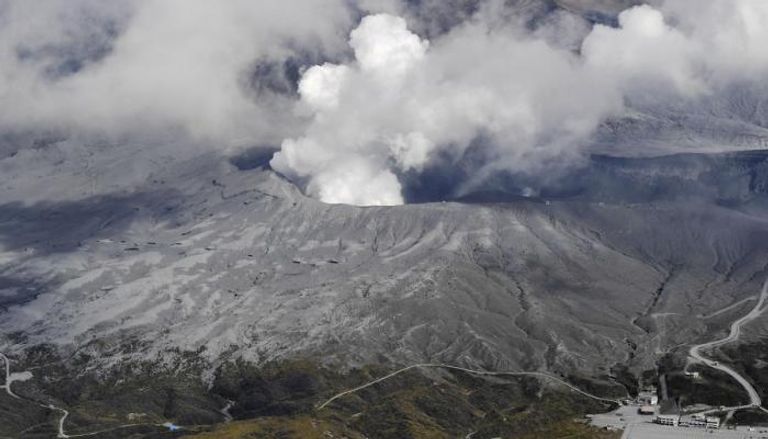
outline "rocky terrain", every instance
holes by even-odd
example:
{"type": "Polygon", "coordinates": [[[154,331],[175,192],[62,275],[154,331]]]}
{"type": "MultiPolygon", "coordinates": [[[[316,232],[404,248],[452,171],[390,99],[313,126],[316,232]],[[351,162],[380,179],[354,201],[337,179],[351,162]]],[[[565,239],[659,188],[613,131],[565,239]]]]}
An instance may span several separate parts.
{"type": "MultiPolygon", "coordinates": [[[[193,402],[231,361],[260,365],[307,357],[314,364],[346,370],[373,364],[392,366],[434,362],[491,370],[548,371],[588,387],[589,380],[605,381],[621,396],[638,383],[620,377],[655,370],[657,360],[674,348],[711,337],[740,315],[739,302],[755,295],[767,276],[768,228],[764,215],[768,153],[756,152],[714,155],[681,155],[648,159],[624,159],[594,156],[586,167],[573,170],[556,185],[541,185],[532,193],[525,178],[510,177],[500,186],[453,201],[375,208],[325,205],[302,195],[294,186],[265,167],[263,155],[253,151],[225,159],[207,155],[157,168],[136,190],[86,197],[71,190],[88,186],[51,187],[50,191],[70,191],[60,201],[6,202],[0,210],[3,247],[1,349],[22,370],[31,370],[35,378],[24,385],[44,400],[71,379],[105,380],[135,366],[199,377],[186,403],[210,414],[185,419],[197,423],[214,423],[225,396],[193,402]]],[[[7,199],[28,184],[25,180],[7,180],[7,199]]],[[[757,339],[765,326],[753,323],[744,336],[757,339]]],[[[91,398],[80,389],[70,402],[81,404],[91,398]]],[[[126,401],[123,411],[134,411],[126,401]]]]}
{"type": "MultiPolygon", "coordinates": [[[[759,176],[765,157],[757,153],[711,159],[681,156],[659,162],[595,160],[598,170],[580,178],[604,180],[587,191],[571,185],[576,194],[492,203],[433,203],[391,208],[363,208],[324,205],[301,195],[294,187],[266,169],[239,170],[236,166],[205,159],[181,169],[193,169],[194,178],[169,171],[135,192],[52,203],[8,204],[2,208],[5,251],[2,328],[8,336],[4,351],[14,355],[16,348],[48,342],[76,352],[135,338],[141,349],[128,355],[161,359],[166,349],[200,350],[214,363],[232,355],[257,362],[321,351],[328,362],[363,365],[383,355],[398,363],[436,360],[498,369],[605,370],[633,355],[643,368],[653,363],[649,355],[707,332],[706,322],[690,316],[703,315],[753,294],[763,280],[766,228],[760,212],[764,188],[759,176]]],[[[95,357],[108,364],[115,356],[95,357]]]]}

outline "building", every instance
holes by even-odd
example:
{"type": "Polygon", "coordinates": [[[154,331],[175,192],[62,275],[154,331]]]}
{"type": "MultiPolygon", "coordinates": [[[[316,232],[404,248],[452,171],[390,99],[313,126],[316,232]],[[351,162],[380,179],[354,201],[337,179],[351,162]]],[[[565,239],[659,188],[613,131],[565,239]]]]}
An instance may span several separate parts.
{"type": "Polygon", "coordinates": [[[656,423],[662,425],[674,426],[678,426],[680,419],[680,415],[658,415],[654,421],[656,423]]]}
{"type": "Polygon", "coordinates": [[[684,424],[690,427],[696,427],[712,429],[719,429],[721,421],[719,417],[713,416],[708,416],[701,414],[695,414],[686,422],[681,422],[681,425],[684,424]]]}
{"type": "Polygon", "coordinates": [[[699,414],[695,414],[687,421],[687,426],[694,427],[702,427],[702,428],[706,427],[706,417],[703,415],[699,414]]]}

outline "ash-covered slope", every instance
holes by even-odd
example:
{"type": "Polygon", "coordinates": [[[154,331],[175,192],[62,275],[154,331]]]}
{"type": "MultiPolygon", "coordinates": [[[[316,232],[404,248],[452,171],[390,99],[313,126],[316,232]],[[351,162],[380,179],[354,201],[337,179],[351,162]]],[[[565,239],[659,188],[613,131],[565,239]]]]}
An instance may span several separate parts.
{"type": "Polygon", "coordinates": [[[523,194],[540,199],[606,203],[638,204],[679,202],[686,206],[693,204],[706,205],[710,204],[727,205],[742,210],[764,205],[768,191],[768,163],[765,151],[744,151],[735,153],[697,154],[679,154],[639,159],[598,155],[593,155],[585,165],[571,168],[543,181],[541,176],[500,174],[485,184],[483,190],[461,197],[466,201],[485,200],[485,201],[510,199],[523,194]]]}
{"type": "Polygon", "coordinates": [[[734,87],[723,95],[703,98],[696,101],[683,104],[658,104],[630,106],[622,117],[611,118],[600,126],[593,150],[611,154],[644,157],[687,151],[710,152],[765,149],[768,144],[768,122],[766,118],[766,94],[762,87],[734,87]]]}
{"type": "Polygon", "coordinates": [[[173,358],[180,351],[200,351],[212,366],[240,357],[257,362],[308,356],[344,366],[391,361],[400,364],[430,361],[497,369],[541,369],[597,375],[618,363],[645,370],[671,346],[692,342],[728,323],[702,317],[754,294],[768,273],[768,220],[763,209],[767,154],[758,152],[719,156],[676,156],[644,160],[595,157],[590,166],[563,180],[574,190],[539,188],[539,197],[528,198],[481,194],[462,202],[430,203],[388,208],[362,208],[326,205],[306,197],[282,178],[243,159],[230,161],[211,156],[157,165],[139,189],[92,196],[71,193],[60,201],[16,202],[27,180],[10,181],[0,215],[0,239],[3,245],[0,302],[0,352],[18,354],[40,343],[57,345],[62,351],[88,353],[92,365],[103,368],[122,362],[173,358]]]}

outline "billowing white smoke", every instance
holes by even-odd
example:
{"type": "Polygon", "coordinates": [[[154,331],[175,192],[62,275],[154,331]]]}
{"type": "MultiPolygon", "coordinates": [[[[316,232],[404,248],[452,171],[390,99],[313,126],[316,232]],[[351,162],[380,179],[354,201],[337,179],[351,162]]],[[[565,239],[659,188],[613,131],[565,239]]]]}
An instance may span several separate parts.
{"type": "Polygon", "coordinates": [[[731,81],[749,80],[764,81],[768,69],[768,2],[760,0],[712,0],[705,2],[696,2],[684,0],[666,0],[662,9],[670,21],[674,21],[693,47],[697,58],[689,61],[693,64],[703,68],[704,72],[700,72],[717,85],[731,81]]]}
{"type": "Polygon", "coordinates": [[[597,72],[629,94],[648,92],[653,90],[670,88],[688,95],[695,95],[706,89],[702,79],[697,77],[696,66],[690,61],[698,58],[697,49],[683,33],[667,24],[661,11],[645,5],[622,12],[619,16],[619,28],[613,28],[601,25],[597,25],[583,42],[582,51],[585,60],[597,72]]]}
{"type": "Polygon", "coordinates": [[[123,138],[147,134],[180,138],[179,142],[221,146],[283,143],[272,167],[305,186],[309,194],[328,202],[386,206],[404,202],[401,181],[422,171],[436,159],[459,161],[468,148],[482,140],[484,166],[472,176],[468,186],[499,170],[536,172],[544,164],[571,160],[589,146],[592,133],[609,116],[621,115],[625,102],[644,108],[710,99],[714,102],[733,84],[764,83],[768,69],[768,0],[654,0],[655,6],[638,6],[621,13],[618,28],[597,25],[591,30],[584,20],[563,12],[550,15],[531,32],[526,17],[508,15],[508,1],[484,0],[477,12],[439,14],[440,8],[457,7],[465,2],[426,1],[429,16],[473,17],[444,35],[439,22],[415,27],[434,36],[431,42],[410,31],[405,19],[415,3],[402,0],[123,0],[115,2],[96,0],[0,0],[0,134],[10,131],[92,133],[123,138]],[[267,60],[278,66],[292,55],[349,61],[312,66],[302,73],[298,103],[290,93],[261,93],[252,86],[255,63],[267,60]],[[369,14],[346,39],[358,13],[369,14]]]}
{"type": "Polygon", "coordinates": [[[390,205],[403,203],[398,174],[421,170],[438,150],[449,149],[453,156],[459,156],[479,134],[490,138],[497,156],[493,166],[506,169],[521,169],[536,161],[559,155],[589,134],[606,115],[620,107],[619,97],[601,89],[589,70],[570,52],[552,47],[543,41],[523,38],[509,29],[491,32],[482,22],[468,25],[430,45],[408,30],[403,18],[383,14],[365,17],[351,35],[350,44],[355,54],[355,61],[347,65],[319,65],[306,70],[300,85],[302,110],[310,113],[313,119],[304,136],[284,141],[280,152],[272,162],[274,168],[295,179],[308,179],[307,191],[329,203],[372,204],[390,205]]]}
{"type": "Polygon", "coordinates": [[[365,17],[349,40],[356,60],[344,65],[325,64],[308,69],[302,78],[300,110],[311,117],[311,123],[302,136],[285,140],[271,165],[291,178],[306,183],[308,193],[326,202],[371,205],[390,205],[404,202],[399,176],[423,169],[438,152],[459,157],[478,135],[490,140],[494,153],[479,178],[494,170],[526,170],[564,155],[575,154],[606,116],[619,114],[625,98],[648,103],[692,99],[717,92],[732,81],[754,80],[766,72],[768,61],[768,2],[757,0],[716,0],[709,2],[670,0],[659,9],[644,5],[627,10],[619,15],[619,28],[596,25],[584,40],[579,55],[548,44],[540,35],[552,34],[552,28],[528,36],[513,28],[492,26],[487,18],[473,21],[430,44],[408,30],[404,19],[384,14],[365,17]]]}
{"type": "Polygon", "coordinates": [[[595,67],[596,74],[603,75],[626,94],[632,95],[652,91],[675,92],[690,97],[705,93],[711,93],[732,82],[763,80],[768,68],[768,3],[760,0],[712,0],[704,2],[694,2],[686,0],[667,0],[659,10],[646,5],[632,8],[619,14],[619,28],[597,25],[583,42],[582,53],[587,63],[595,67]]]}

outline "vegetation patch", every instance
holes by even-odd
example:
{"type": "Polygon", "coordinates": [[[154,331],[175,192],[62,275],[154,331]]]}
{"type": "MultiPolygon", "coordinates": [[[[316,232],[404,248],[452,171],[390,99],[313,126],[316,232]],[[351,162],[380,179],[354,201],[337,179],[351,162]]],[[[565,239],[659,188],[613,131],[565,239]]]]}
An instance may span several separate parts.
{"type": "Polygon", "coordinates": [[[722,347],[717,351],[718,360],[731,365],[738,372],[750,379],[762,398],[768,399],[768,340],[761,340],[753,343],[742,343],[722,347]]]}
{"type": "MultiPolygon", "coordinates": [[[[199,352],[176,353],[172,362],[155,363],[138,361],[106,369],[88,368],[93,359],[82,353],[63,360],[50,348],[40,346],[19,362],[18,370],[35,366],[33,380],[14,384],[14,390],[26,398],[68,409],[65,431],[71,435],[104,431],[91,437],[129,438],[171,437],[262,438],[366,437],[388,439],[463,437],[471,433],[477,438],[502,436],[506,438],[559,437],[607,438],[606,433],[589,427],[582,422],[585,414],[611,410],[611,404],[595,401],[558,384],[531,377],[497,377],[479,376],[455,370],[432,369],[426,370],[413,369],[338,399],[319,410],[319,405],[335,394],[370,382],[393,371],[381,366],[368,366],[345,371],[325,367],[310,359],[279,362],[259,366],[240,360],[223,364],[215,372],[211,383],[201,381],[206,366],[199,352]],[[163,423],[172,423],[184,427],[179,432],[171,432],[163,423]],[[221,410],[228,405],[227,415],[221,410]],[[229,414],[234,422],[226,422],[229,414]]],[[[1,435],[12,437],[49,437],[55,434],[59,413],[33,406],[23,412],[14,410],[12,401],[0,400],[1,435]]],[[[613,396],[624,391],[622,385],[580,377],[575,384],[595,393],[613,396]]]]}
{"type": "Polygon", "coordinates": [[[683,407],[699,404],[703,404],[711,406],[737,406],[750,403],[748,396],[742,387],[729,375],[723,372],[700,364],[694,364],[687,366],[687,351],[680,351],[674,354],[668,354],[659,361],[659,374],[665,374],[669,397],[676,403],[677,407],[683,407]],[[694,372],[698,373],[697,377],[691,376],[694,372]]]}

